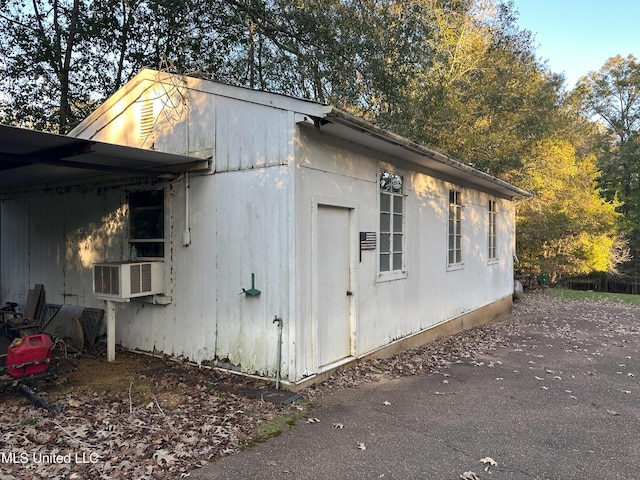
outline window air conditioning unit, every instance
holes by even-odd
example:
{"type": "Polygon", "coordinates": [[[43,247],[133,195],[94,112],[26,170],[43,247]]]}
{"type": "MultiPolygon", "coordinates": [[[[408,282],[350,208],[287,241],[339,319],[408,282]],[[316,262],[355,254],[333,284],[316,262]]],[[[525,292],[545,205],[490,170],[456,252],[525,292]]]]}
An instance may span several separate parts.
{"type": "Polygon", "coordinates": [[[121,262],[95,264],[93,268],[93,292],[96,297],[113,300],[121,300],[164,293],[164,262],[160,261],[142,262],[128,262],[121,262]]]}

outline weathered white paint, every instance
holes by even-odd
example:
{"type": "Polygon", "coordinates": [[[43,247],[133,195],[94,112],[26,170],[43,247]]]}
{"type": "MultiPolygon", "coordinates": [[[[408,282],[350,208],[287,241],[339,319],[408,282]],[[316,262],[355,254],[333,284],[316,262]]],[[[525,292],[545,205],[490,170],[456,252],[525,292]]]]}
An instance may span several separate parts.
{"type": "Polygon", "coordinates": [[[316,269],[313,288],[317,290],[317,311],[314,317],[317,342],[317,366],[320,368],[352,355],[352,334],[351,295],[346,294],[351,291],[351,258],[354,240],[351,233],[350,209],[331,205],[318,204],[316,211],[317,218],[316,237],[317,255],[315,265],[316,269]]]}
{"type": "Polygon", "coordinates": [[[105,310],[107,337],[107,361],[111,362],[115,361],[116,355],[116,342],[115,335],[116,337],[115,326],[116,319],[115,308],[115,303],[108,299],[105,303],[105,310]]]}
{"type": "MultiPolygon", "coordinates": [[[[512,237],[514,233],[513,207],[510,201],[438,180],[414,170],[396,167],[397,172],[405,174],[408,188],[406,200],[406,275],[387,281],[377,272],[377,251],[364,251],[356,273],[358,308],[355,314],[357,338],[355,355],[360,356],[390,342],[430,327],[512,294],[512,237]],[[447,232],[449,187],[463,191],[464,204],[463,245],[464,267],[456,270],[447,270],[447,232]],[[488,239],[487,228],[489,199],[498,201],[498,220],[499,262],[488,262],[488,239]]],[[[341,198],[357,205],[359,231],[379,231],[378,187],[377,176],[381,165],[390,168],[403,163],[352,144],[324,136],[318,130],[301,130],[298,176],[301,194],[300,205],[312,204],[314,195],[341,198]]],[[[311,258],[314,254],[305,246],[312,245],[308,236],[302,238],[299,247],[303,252],[301,259],[311,258]]],[[[301,231],[311,231],[310,220],[303,210],[298,220],[303,226],[301,231]]],[[[312,271],[312,265],[304,260],[299,272],[312,271]]],[[[308,358],[303,369],[314,370],[308,358]]]]}
{"type": "Polygon", "coordinates": [[[511,295],[515,220],[513,202],[494,192],[469,187],[474,178],[467,176],[463,186],[438,177],[421,165],[329,134],[324,129],[298,125],[324,113],[324,105],[187,78],[177,84],[146,70],[85,120],[73,133],[78,136],[150,148],[173,152],[212,158],[211,172],[191,175],[188,193],[184,177],[140,180],[46,191],[0,200],[0,299],[24,303],[27,289],[43,282],[49,303],[67,303],[104,308],[106,303],[92,297],[92,263],[127,259],[127,190],[164,187],[166,194],[165,295],[159,305],[150,299],[114,304],[116,341],[125,347],[182,356],[196,362],[216,362],[248,373],[274,377],[278,368],[278,326],[273,317],[283,318],[282,380],[295,383],[347,358],[356,358],[447,321],[490,305],[511,295]],[[359,252],[359,232],[379,230],[379,168],[393,169],[405,176],[405,272],[379,274],[377,250],[359,252]],[[463,268],[447,267],[448,189],[459,189],[463,196],[463,268]],[[152,137],[140,138],[140,105],[176,87],[185,103],[167,111],[167,101],[153,106],[157,118],[152,137]],[[498,261],[488,261],[488,200],[498,202],[498,261]],[[189,197],[190,244],[186,247],[181,240],[187,222],[186,193],[189,197]],[[253,273],[260,296],[246,296],[253,273]],[[335,284],[326,281],[330,274],[335,284]]]}

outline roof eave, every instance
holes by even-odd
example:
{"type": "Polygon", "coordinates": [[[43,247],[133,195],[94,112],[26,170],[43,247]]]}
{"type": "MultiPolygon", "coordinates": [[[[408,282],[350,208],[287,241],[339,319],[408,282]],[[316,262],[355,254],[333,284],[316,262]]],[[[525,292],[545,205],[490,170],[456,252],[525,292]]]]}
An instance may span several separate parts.
{"type": "Polygon", "coordinates": [[[477,169],[435,149],[422,145],[407,138],[380,127],[368,121],[332,106],[325,106],[324,111],[324,117],[325,121],[345,126],[349,128],[358,130],[364,134],[390,144],[415,156],[426,157],[440,164],[483,183],[492,185],[502,193],[509,193],[512,198],[532,198],[532,193],[497,177],[477,169]]]}

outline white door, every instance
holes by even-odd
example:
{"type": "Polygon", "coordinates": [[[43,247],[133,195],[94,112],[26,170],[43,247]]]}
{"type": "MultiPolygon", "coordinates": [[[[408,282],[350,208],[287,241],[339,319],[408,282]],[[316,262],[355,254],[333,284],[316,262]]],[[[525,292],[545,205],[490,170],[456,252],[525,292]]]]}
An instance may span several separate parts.
{"type": "Polygon", "coordinates": [[[316,265],[317,291],[316,312],[318,348],[318,363],[320,367],[345,358],[351,355],[351,281],[350,277],[351,257],[351,245],[350,222],[351,209],[332,206],[318,205],[317,216],[317,252],[316,265]]]}

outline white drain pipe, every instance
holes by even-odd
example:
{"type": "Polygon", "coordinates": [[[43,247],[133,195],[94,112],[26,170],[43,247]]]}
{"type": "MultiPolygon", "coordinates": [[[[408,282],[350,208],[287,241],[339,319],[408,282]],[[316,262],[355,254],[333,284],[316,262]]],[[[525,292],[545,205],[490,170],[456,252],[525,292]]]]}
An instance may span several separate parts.
{"type": "Polygon", "coordinates": [[[191,244],[191,233],[189,219],[190,214],[189,205],[189,195],[190,183],[189,174],[187,171],[185,174],[185,229],[183,233],[182,244],[186,247],[191,244]]]}
{"type": "Polygon", "coordinates": [[[115,305],[114,301],[110,300],[106,300],[107,329],[107,362],[115,362],[115,305]]]}

